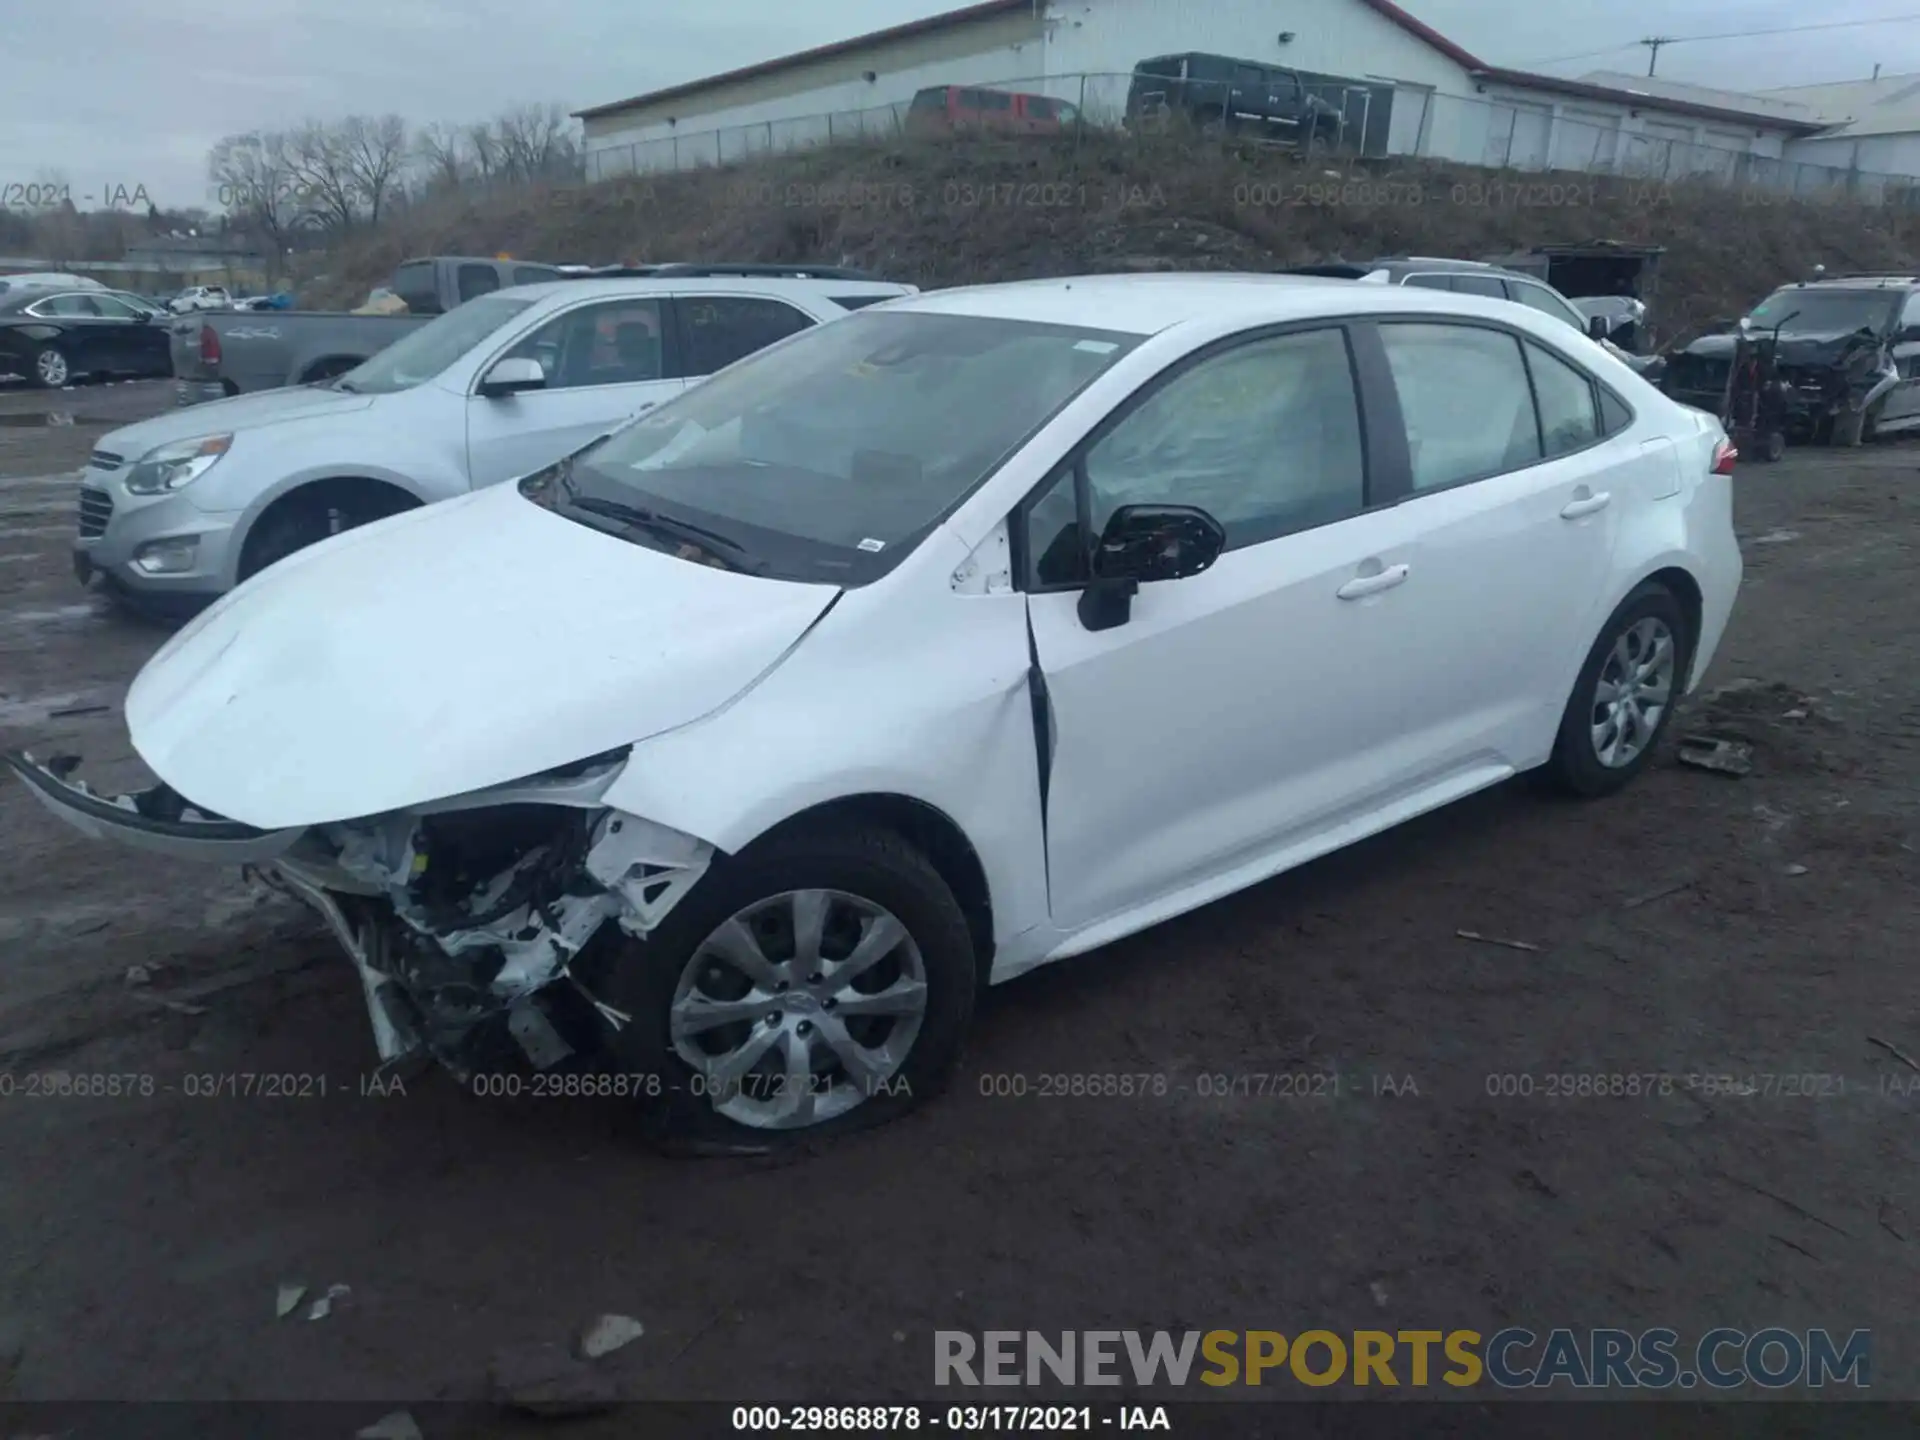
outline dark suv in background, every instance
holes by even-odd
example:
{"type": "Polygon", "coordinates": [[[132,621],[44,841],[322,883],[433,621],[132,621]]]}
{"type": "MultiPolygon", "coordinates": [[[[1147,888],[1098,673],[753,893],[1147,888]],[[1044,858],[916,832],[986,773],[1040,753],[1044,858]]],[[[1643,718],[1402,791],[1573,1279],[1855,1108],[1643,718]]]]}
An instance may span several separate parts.
{"type": "Polygon", "coordinates": [[[1339,110],[1311,91],[1298,72],[1288,68],[1211,54],[1188,53],[1150,58],[1135,65],[1126,106],[1127,124],[1134,128],[1148,128],[1178,115],[1209,133],[1232,133],[1310,148],[1337,144],[1343,122],[1339,110]]]}

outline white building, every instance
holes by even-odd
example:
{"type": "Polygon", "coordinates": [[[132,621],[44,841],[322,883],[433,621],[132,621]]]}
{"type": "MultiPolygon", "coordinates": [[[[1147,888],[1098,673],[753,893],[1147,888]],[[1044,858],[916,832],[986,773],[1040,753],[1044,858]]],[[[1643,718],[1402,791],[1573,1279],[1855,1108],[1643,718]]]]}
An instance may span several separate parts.
{"type": "Polygon", "coordinates": [[[1093,120],[1118,119],[1133,66],[1150,57],[1198,51],[1290,67],[1330,82],[1369,152],[1411,154],[1524,169],[1635,166],[1658,173],[1736,166],[1742,156],[1777,158],[1788,141],[1823,128],[1794,105],[1731,105],[1491,67],[1388,0],[986,0],[980,3],[859,37],[581,111],[589,177],[730,161],[757,152],[893,130],[915,91],[933,85],[972,85],[1043,93],[1074,102],[1093,120]]]}
{"type": "Polygon", "coordinates": [[[1765,92],[1766,98],[1795,103],[1816,113],[1831,126],[1819,134],[1793,142],[1788,151],[1789,160],[1870,174],[1920,178],[1920,74],[1876,75],[1868,80],[1793,87],[1765,92]]]}

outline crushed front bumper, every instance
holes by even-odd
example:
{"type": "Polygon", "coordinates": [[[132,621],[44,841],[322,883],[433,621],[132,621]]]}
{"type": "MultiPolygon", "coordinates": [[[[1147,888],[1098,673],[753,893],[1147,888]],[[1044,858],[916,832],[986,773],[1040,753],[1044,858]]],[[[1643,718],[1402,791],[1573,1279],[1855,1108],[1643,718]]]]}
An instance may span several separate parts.
{"type": "Polygon", "coordinates": [[[381,1061],[394,1066],[428,1054],[463,1079],[489,1059],[513,1051],[542,1070],[597,1045],[628,1019],[599,1000],[574,969],[591,944],[613,932],[644,938],[706,872],[716,852],[704,841],[601,805],[598,799],[624,764],[624,750],[514,783],[366,819],[266,831],[198,808],[163,784],[112,798],[72,778],[78,756],[39,761],[22,751],[3,760],[46,808],[84,835],[151,852],[237,865],[318,911],[358,972],[381,1061]]]}

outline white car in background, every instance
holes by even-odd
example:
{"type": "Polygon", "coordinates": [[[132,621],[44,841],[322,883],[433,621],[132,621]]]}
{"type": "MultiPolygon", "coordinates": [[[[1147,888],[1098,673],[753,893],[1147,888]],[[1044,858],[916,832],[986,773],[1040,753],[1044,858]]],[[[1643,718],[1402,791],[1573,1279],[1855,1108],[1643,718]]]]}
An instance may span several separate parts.
{"type": "Polygon", "coordinates": [[[163,612],[196,609],[264,568],[332,533],[534,471],[750,352],[867,304],[915,293],[912,286],[874,281],[757,275],[564,281],[506,289],[479,297],[426,323],[331,382],[252,393],[166,413],[104,435],[82,474],[75,567],[83,582],[99,575],[120,596],[163,612]]]}
{"type": "MultiPolygon", "coordinates": [[[[1165,275],[1056,280],[919,295],[812,330],[750,357],[588,448],[522,480],[347,533],[272,568],[184,629],[142,670],[124,704],[133,745],[163,783],[116,801],[23,754],[10,761],[39,799],[82,831],[155,851],[257,865],[323,913],[358,967],[383,1060],[431,1054],[462,1076],[516,1064],[601,1067],[604,1086],[717,1143],[761,1144],[880,1120],[933,1093],[957,1059],[981,979],[997,981],[1116,940],[1524,771],[1542,768],[1577,795],[1604,796],[1635,778],[1718,647],[1741,580],[1726,434],[1548,315],[1470,294],[1277,277],[1165,275]]],[[[461,375],[519,363],[492,344],[461,375]]]]}
{"type": "Polygon", "coordinates": [[[224,287],[212,286],[195,286],[183,290],[168,301],[168,307],[173,313],[180,314],[206,310],[223,310],[231,307],[232,301],[228,291],[224,287]]]}

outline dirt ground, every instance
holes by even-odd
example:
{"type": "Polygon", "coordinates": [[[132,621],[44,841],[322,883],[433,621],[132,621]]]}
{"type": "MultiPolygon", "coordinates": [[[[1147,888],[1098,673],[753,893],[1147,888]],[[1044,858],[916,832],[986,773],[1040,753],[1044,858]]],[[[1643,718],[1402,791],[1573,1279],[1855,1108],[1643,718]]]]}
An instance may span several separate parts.
{"type": "MultiPolygon", "coordinates": [[[[1736,483],[1749,578],[1710,684],[1742,682],[1685,718],[1754,744],[1754,773],[1735,780],[1664,761],[1622,798],[1573,806],[1509,786],[993,995],[954,1091],[901,1124],[781,1162],[666,1160],[631,1143],[603,1104],[479,1099],[435,1076],[386,1097],[361,1093],[375,1060],[356,981],[314,919],[223,871],[123,856],[69,832],[12,782],[0,787],[0,1178],[0,1392],[26,1398],[477,1400],[499,1348],[564,1339],[600,1311],[639,1317],[647,1333],[611,1359],[624,1394],[671,1399],[848,1401],[930,1396],[934,1329],[1584,1327],[1872,1329],[1875,1396],[1920,1398],[1918,1101],[1904,1093],[1920,1054],[1920,822],[1919,449],[1891,444],[1743,468],[1736,483]],[[1548,1098],[1549,1075],[1679,1076],[1665,1098],[1548,1098]],[[1164,1075],[1165,1095],[1037,1099],[1043,1076],[1164,1075]],[[151,1081],[149,1096],[49,1098],[25,1088],[50,1072],[151,1081]],[[275,1319],[276,1286],[352,1287],[326,1320],[275,1319]],[[304,1076],[305,1098],[189,1094],[221,1077],[304,1076]],[[1337,1074],[1339,1097],[1281,1098],[1254,1076],[1337,1074]],[[1687,1076],[1753,1078],[1756,1094],[1711,1093],[1687,1076]],[[1530,1077],[1533,1094],[1495,1095],[1502,1077],[1530,1077]]],[[[128,385],[58,394],[0,393],[0,745],[80,751],[106,781],[134,778],[118,703],[163,634],[80,593],[68,567],[74,469],[103,428],[165,403],[163,386],[128,385]]]]}

